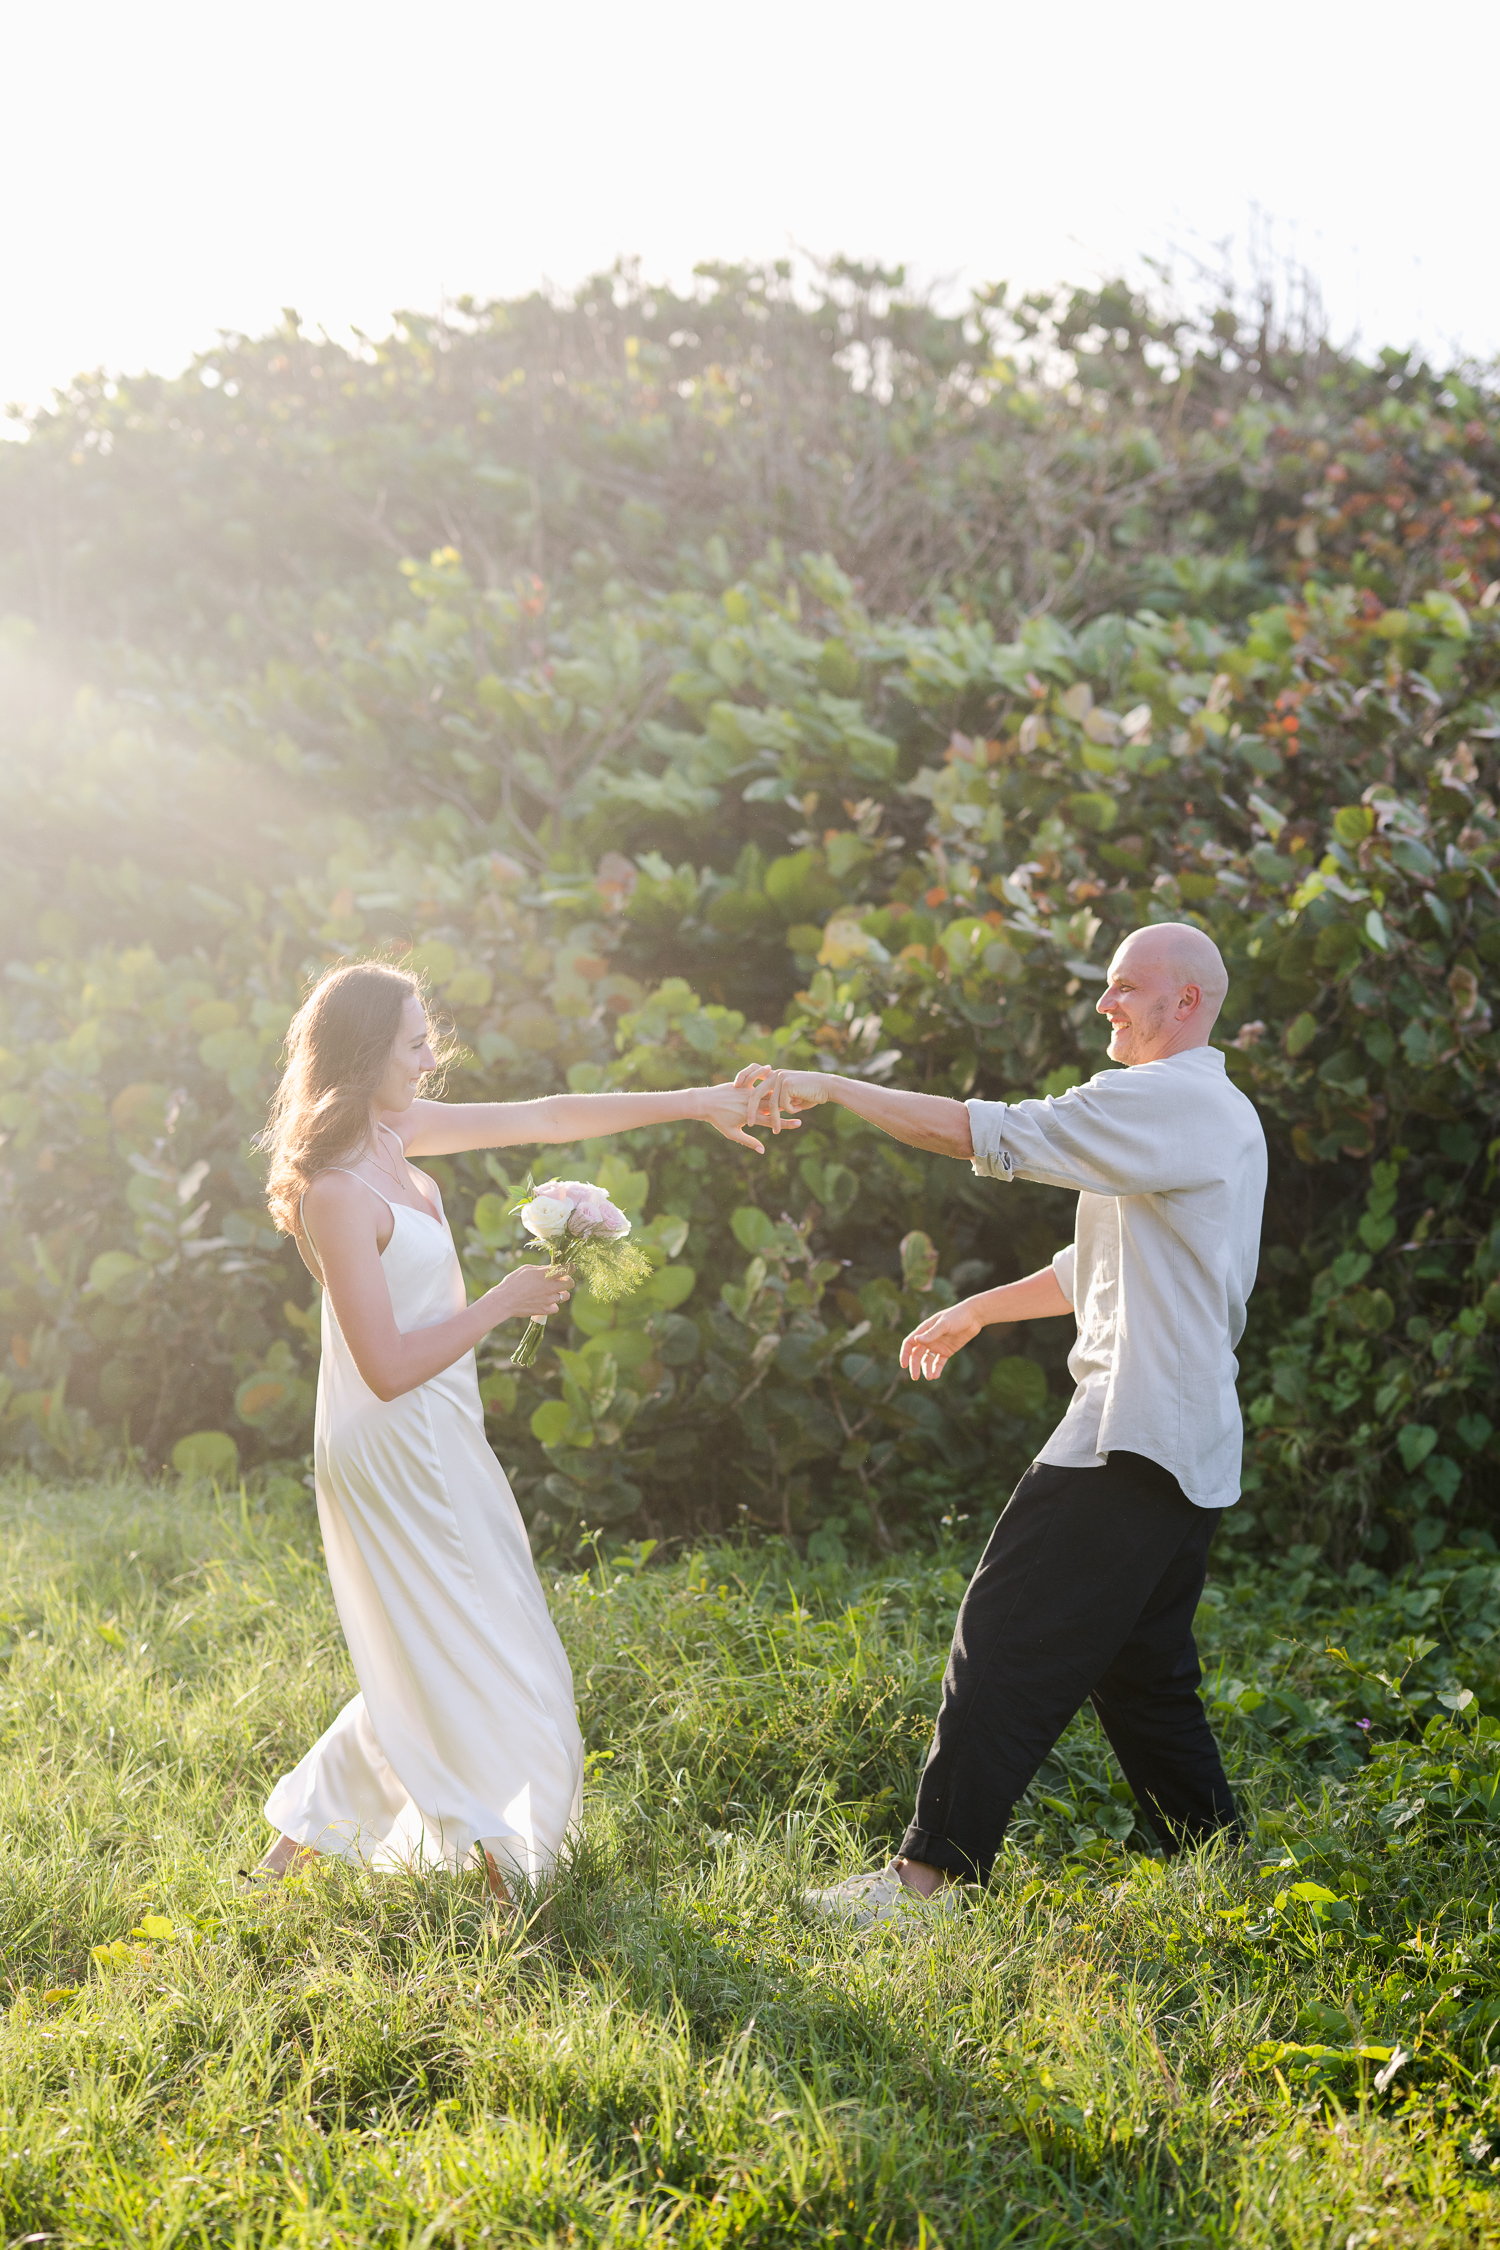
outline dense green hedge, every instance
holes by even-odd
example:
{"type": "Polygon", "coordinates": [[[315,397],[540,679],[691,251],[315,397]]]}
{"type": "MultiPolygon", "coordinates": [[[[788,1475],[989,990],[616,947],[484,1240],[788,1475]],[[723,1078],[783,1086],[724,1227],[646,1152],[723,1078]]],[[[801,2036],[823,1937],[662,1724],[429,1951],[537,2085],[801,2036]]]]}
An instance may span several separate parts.
{"type": "MultiPolygon", "coordinates": [[[[306,973],[336,955],[410,941],[466,1042],[456,1095],[692,1082],[770,1052],[959,1094],[1057,1091],[1099,1065],[1102,967],[1119,932],[1153,916],[1200,919],[1231,961],[1223,1041],[1273,1145],[1265,1253],[1244,1354],[1252,1520],[1274,1534],[1425,1551],[1492,1504],[1497,1134],[1495,742],[1500,738],[1500,406],[1483,385],[1386,356],[1372,368],[1237,327],[1155,323],[1120,292],[939,320],[886,277],[840,272],[809,305],[771,276],[721,273],[684,301],[614,278],[568,304],[477,307],[446,331],[413,322],[363,360],[298,334],[226,342],[179,381],[81,385],[0,458],[0,600],[4,601],[2,1299],[9,1346],[0,1443],[39,1464],[78,1468],[125,1444],[154,1460],[295,1464],[307,1445],[317,1329],[301,1266],[265,1225],[250,1147],[306,973]]],[[[609,1181],[667,1260],[643,1297],[611,1314],[578,1304],[570,1340],[517,1381],[497,1351],[484,1373],[495,1441],[534,1520],[661,1533],[751,1520],[837,1543],[890,1542],[926,1516],[991,1508],[1066,1398],[1063,1323],[992,1336],[929,1394],[897,1380],[899,1335],[941,1296],[1038,1265],[1070,1231],[1069,1198],[992,1186],[823,1113],[760,1162],[678,1128],[565,1160],[609,1181]]],[[[479,1285],[515,1253],[502,1206],[526,1154],[433,1165],[479,1285]]]]}

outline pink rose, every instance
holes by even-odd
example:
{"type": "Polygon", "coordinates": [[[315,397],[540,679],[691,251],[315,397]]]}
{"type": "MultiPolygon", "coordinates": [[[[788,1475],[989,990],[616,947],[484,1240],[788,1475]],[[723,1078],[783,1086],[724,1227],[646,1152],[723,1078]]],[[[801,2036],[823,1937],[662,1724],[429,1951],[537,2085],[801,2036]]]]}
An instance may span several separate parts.
{"type": "Polygon", "coordinates": [[[580,1230],[609,1237],[617,1237],[629,1232],[629,1223],[602,1191],[597,1188],[576,1198],[574,1203],[575,1223],[580,1230]]]}
{"type": "Polygon", "coordinates": [[[536,1196],[566,1205],[570,1214],[570,1230],[575,1236],[619,1239],[631,1231],[630,1222],[613,1204],[603,1190],[595,1184],[578,1181],[552,1180],[540,1184],[536,1196]]]}

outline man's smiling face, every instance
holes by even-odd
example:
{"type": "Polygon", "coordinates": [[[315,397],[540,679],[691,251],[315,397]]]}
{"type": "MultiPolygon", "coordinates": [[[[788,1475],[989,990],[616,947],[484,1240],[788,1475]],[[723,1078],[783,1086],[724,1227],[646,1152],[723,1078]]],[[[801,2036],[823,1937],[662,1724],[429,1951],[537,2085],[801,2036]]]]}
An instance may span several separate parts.
{"type": "Polygon", "coordinates": [[[1161,924],[1135,931],[1124,940],[1111,961],[1108,986],[1096,1006],[1112,1029],[1108,1052],[1111,1059],[1128,1067],[1205,1044],[1227,988],[1227,979],[1218,950],[1204,932],[1187,924],[1161,924]]]}
{"type": "Polygon", "coordinates": [[[1132,954],[1132,940],[1127,940],[1111,962],[1107,987],[1096,1006],[1110,1024],[1109,1058],[1125,1065],[1151,1059],[1160,1034],[1171,1013],[1175,993],[1164,967],[1153,977],[1145,953],[1132,954]]]}

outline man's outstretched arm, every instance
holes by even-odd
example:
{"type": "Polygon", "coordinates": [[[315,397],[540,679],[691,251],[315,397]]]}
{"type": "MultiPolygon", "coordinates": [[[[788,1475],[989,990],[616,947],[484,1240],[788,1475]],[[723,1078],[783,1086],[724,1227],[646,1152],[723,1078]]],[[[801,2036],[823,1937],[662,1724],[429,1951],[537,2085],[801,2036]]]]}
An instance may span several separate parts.
{"type": "Polygon", "coordinates": [[[767,1065],[752,1065],[740,1073],[735,1084],[757,1085],[761,1098],[752,1124],[770,1126],[775,1133],[797,1112],[832,1101],[909,1146],[969,1161],[974,1151],[966,1104],[955,1099],[881,1087],[859,1079],[818,1072],[778,1071],[767,1065]]]}

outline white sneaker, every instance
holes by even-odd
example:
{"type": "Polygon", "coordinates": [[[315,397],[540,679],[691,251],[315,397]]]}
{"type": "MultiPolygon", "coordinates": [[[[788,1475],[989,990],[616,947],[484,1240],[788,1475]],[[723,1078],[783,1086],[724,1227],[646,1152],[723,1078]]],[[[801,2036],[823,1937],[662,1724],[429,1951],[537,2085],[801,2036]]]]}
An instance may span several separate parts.
{"type": "Polygon", "coordinates": [[[803,1899],[810,1910],[822,1918],[841,1921],[860,1929],[891,1922],[911,1913],[956,1911],[962,1890],[957,1883],[945,1884],[927,1898],[904,1884],[894,1864],[879,1871],[851,1877],[834,1886],[806,1891],[803,1899]]]}

